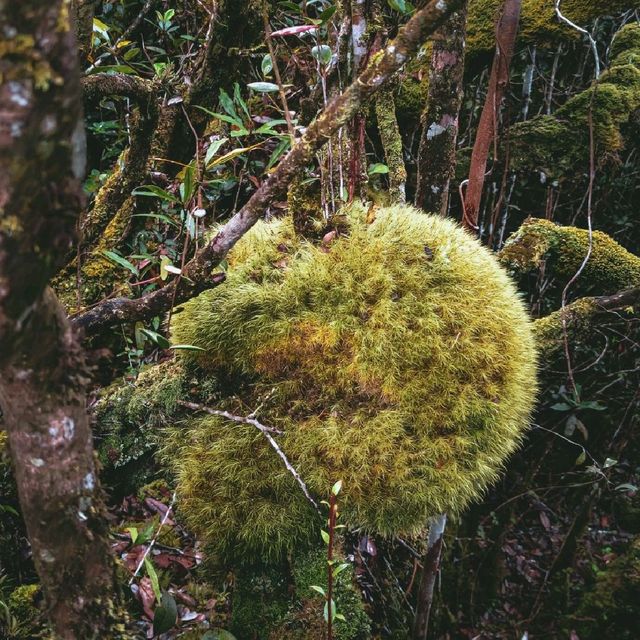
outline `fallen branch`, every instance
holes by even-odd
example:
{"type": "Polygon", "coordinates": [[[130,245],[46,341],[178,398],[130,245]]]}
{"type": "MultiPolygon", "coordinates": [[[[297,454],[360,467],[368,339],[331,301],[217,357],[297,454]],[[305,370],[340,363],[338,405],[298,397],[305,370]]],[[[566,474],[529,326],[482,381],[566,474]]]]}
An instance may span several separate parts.
{"type": "Polygon", "coordinates": [[[146,319],[169,310],[174,300],[178,304],[209,288],[213,288],[222,281],[220,276],[211,278],[211,273],[241,237],[260,219],[273,199],[285,191],[292,179],[310,163],[319,149],[325,145],[336,132],[350,120],[375,93],[386,86],[394,75],[417,50],[424,40],[444,23],[451,13],[460,8],[464,0],[452,0],[446,3],[441,0],[431,0],[424,8],[418,11],[400,31],[396,39],[374,57],[365,70],[345,92],[331,100],[321,116],[310,125],[305,133],[249,200],[208,244],[203,247],[185,267],[181,278],[138,300],[122,298],[111,300],[75,317],[72,324],[88,333],[95,333],[101,329],[115,324],[146,319]]]}

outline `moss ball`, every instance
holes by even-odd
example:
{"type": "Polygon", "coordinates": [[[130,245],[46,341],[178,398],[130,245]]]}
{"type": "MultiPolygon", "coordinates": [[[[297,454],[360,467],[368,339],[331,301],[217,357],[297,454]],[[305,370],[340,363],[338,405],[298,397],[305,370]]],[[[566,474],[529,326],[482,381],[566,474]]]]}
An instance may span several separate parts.
{"type": "MultiPolygon", "coordinates": [[[[517,446],[528,423],[536,393],[536,358],[530,321],[521,298],[493,255],[453,222],[401,205],[371,211],[358,204],[344,211],[336,239],[318,246],[295,238],[289,220],[258,224],[230,253],[227,283],[185,304],[171,324],[174,342],[198,346],[206,351],[183,353],[204,372],[237,380],[235,395],[222,404],[231,412],[244,416],[256,410],[259,421],[282,432],[274,438],[313,494],[323,498],[337,479],[342,479],[341,523],[386,536],[417,533],[434,514],[459,512],[496,480],[507,457],[517,446]]],[[[166,450],[176,475],[181,508],[190,526],[218,551],[274,558],[314,538],[322,522],[264,436],[255,427],[212,415],[175,427],[166,450]]]]}

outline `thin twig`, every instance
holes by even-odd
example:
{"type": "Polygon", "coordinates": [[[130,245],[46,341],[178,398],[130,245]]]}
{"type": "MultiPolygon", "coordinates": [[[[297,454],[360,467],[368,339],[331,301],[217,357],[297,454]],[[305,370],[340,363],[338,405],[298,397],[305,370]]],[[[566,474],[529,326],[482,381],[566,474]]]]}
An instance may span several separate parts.
{"type": "Polygon", "coordinates": [[[146,559],[156,543],[161,531],[169,516],[175,503],[177,492],[174,490],[170,504],[165,513],[153,538],[147,547],[137,566],[135,571],[129,582],[130,586],[139,573],[146,559]]]}
{"type": "Polygon", "coordinates": [[[231,421],[251,425],[258,429],[265,437],[284,463],[287,469],[292,475],[299,485],[308,501],[312,504],[318,513],[321,513],[318,505],[311,495],[306,485],[271,434],[274,433],[282,436],[283,432],[263,424],[253,417],[237,416],[226,411],[214,409],[194,403],[180,400],[179,404],[195,411],[201,411],[213,415],[226,418],[231,421]]]}
{"type": "Polygon", "coordinates": [[[576,24],[562,14],[560,6],[561,4],[561,0],[555,0],[555,10],[559,19],[570,26],[588,37],[594,55],[595,73],[595,77],[597,81],[600,76],[601,70],[599,55],[596,41],[588,30],[576,24]]]}

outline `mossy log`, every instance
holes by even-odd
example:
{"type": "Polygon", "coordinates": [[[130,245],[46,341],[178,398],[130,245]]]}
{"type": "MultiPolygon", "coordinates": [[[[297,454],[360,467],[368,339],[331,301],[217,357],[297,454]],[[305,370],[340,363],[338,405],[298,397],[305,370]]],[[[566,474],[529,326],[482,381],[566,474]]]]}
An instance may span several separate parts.
{"type": "MultiPolygon", "coordinates": [[[[566,281],[574,276],[587,256],[589,245],[589,231],[569,226],[560,226],[548,220],[532,218],[525,221],[516,233],[509,238],[498,256],[502,264],[519,273],[525,273],[539,269],[544,266],[545,270],[566,281]]],[[[591,292],[598,294],[614,293],[640,284],[640,257],[629,252],[605,233],[594,231],[592,235],[592,250],[591,255],[577,283],[577,288],[586,293],[591,292]]]]}
{"type": "Polygon", "coordinates": [[[640,24],[630,23],[618,32],[612,46],[610,67],[592,87],[571,98],[552,115],[543,115],[515,125],[510,130],[513,169],[542,170],[549,178],[575,177],[576,167],[582,167],[584,173],[589,165],[590,129],[593,128],[593,141],[597,161],[601,163],[614,158],[625,145],[624,126],[640,108],[640,24]]]}

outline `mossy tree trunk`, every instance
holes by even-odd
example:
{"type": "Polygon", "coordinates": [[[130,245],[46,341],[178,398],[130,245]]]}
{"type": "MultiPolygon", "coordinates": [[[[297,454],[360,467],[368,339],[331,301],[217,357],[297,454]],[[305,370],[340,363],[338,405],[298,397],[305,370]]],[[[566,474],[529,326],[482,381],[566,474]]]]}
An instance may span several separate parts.
{"type": "Polygon", "coordinates": [[[433,48],[430,67],[428,96],[422,119],[423,124],[418,157],[418,174],[415,204],[426,211],[446,215],[448,207],[450,182],[454,174],[455,168],[459,115],[463,92],[463,77],[464,71],[466,26],[468,1],[460,8],[438,33],[433,48]]]}
{"type": "Polygon", "coordinates": [[[0,62],[0,74],[5,81],[0,90],[0,111],[3,121],[0,130],[0,403],[8,436],[22,511],[53,628],[61,639],[115,637],[114,570],[102,517],[103,507],[93,459],[91,432],[86,409],[86,388],[89,378],[83,354],[59,302],[46,283],[64,261],[75,240],[76,221],[83,200],[79,179],[85,165],[80,87],[76,42],[68,20],[68,2],[60,0],[44,3],[33,0],[18,2],[1,0],[0,22],[13,39],[2,43],[13,53],[0,62]]]}

